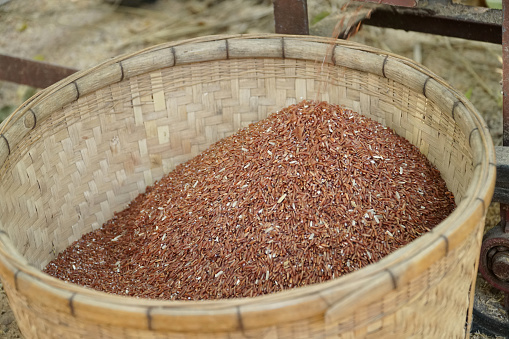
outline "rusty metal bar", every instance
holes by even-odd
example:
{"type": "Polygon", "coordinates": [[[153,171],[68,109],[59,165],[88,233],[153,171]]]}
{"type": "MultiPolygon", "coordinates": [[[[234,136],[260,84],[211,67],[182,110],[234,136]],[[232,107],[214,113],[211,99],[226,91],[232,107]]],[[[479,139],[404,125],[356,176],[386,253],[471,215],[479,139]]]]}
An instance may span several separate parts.
{"type": "MultiPolygon", "coordinates": [[[[499,169],[504,166],[509,168],[509,96],[509,29],[509,5],[505,0],[503,3],[503,10],[502,44],[503,76],[502,86],[503,94],[503,147],[498,150],[497,159],[497,182],[503,182],[497,186],[499,186],[498,192],[505,187],[509,193],[509,183],[504,187],[505,181],[509,181],[509,171],[504,172],[499,169]],[[507,162],[500,162],[504,160],[507,162]]],[[[500,206],[501,224],[505,231],[509,233],[509,194],[499,198],[500,206]]]]}
{"type": "Polygon", "coordinates": [[[274,0],[273,7],[274,7],[275,29],[276,33],[284,34],[309,35],[309,27],[307,7],[307,0],[274,0]]]}
{"type": "Polygon", "coordinates": [[[62,79],[76,72],[77,70],[56,65],[43,62],[35,61],[11,56],[0,54],[0,80],[12,82],[27,85],[38,88],[45,88],[62,79]]]}
{"type": "MultiPolygon", "coordinates": [[[[483,8],[450,3],[450,1],[428,1],[415,3],[417,6],[412,8],[383,5],[376,6],[372,12],[371,17],[363,20],[363,24],[375,26],[406,30],[474,40],[500,44],[502,41],[502,14],[500,10],[483,8]]],[[[379,0],[383,3],[392,3],[396,0],[379,0]]],[[[400,4],[413,5],[400,0],[400,4]]]]}

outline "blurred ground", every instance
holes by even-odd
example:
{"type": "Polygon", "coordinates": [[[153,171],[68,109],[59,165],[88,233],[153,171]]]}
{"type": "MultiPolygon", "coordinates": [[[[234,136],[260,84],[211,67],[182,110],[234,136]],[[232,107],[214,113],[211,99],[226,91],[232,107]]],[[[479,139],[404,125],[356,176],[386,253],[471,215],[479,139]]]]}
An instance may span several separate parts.
{"type": "MultiPolygon", "coordinates": [[[[163,42],[211,34],[275,32],[271,0],[160,0],[155,3],[137,8],[123,7],[100,0],[0,0],[0,53],[31,59],[40,60],[78,69],[87,69],[106,59],[163,42]]],[[[501,89],[502,67],[501,46],[497,45],[387,29],[364,27],[352,40],[376,47],[411,58],[425,65],[469,98],[487,122],[495,143],[500,145],[502,132],[501,89]]],[[[0,82],[0,120],[31,95],[36,90],[12,83],[0,82]]],[[[310,22],[314,22],[325,16],[332,21],[341,19],[343,0],[308,0],[310,22]]],[[[4,294],[0,290],[0,338],[21,338],[4,294]]],[[[487,224],[493,226],[498,222],[498,212],[495,205],[489,212],[487,224]]],[[[312,29],[312,33],[330,36],[332,31],[312,29]]]]}

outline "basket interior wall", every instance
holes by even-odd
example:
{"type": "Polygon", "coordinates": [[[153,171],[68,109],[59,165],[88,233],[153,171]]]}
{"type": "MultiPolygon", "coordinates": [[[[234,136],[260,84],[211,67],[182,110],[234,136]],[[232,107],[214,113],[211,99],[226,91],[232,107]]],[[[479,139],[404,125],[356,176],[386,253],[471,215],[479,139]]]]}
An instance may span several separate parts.
{"type": "Polygon", "coordinates": [[[21,254],[34,266],[42,268],[60,252],[84,234],[98,228],[116,212],[122,210],[138,194],[176,166],[201,152],[214,142],[284,107],[304,99],[319,99],[343,105],[386,125],[418,147],[439,170],[458,201],[464,196],[473,171],[471,151],[466,137],[450,115],[437,103],[399,83],[377,75],[325,64],[322,72],[320,62],[286,59],[233,59],[226,61],[213,61],[166,68],[131,78],[108,86],[82,97],[54,113],[47,119],[38,123],[34,130],[14,149],[0,172],[5,178],[0,181],[0,228],[6,231],[21,254]]]}

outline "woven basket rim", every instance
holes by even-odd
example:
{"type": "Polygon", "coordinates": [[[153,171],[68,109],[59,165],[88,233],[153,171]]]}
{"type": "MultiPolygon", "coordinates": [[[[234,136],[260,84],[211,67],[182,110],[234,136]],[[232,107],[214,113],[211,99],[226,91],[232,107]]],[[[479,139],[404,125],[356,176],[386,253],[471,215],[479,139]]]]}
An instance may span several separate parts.
{"type": "MultiPolygon", "coordinates": [[[[426,250],[440,252],[439,257],[445,256],[459,240],[467,236],[459,226],[487,208],[493,194],[495,175],[495,156],[494,147],[486,125],[478,112],[463,94],[455,90],[441,78],[425,67],[398,55],[353,42],[313,36],[295,36],[275,34],[258,34],[254,35],[229,35],[209,36],[162,44],[111,59],[87,70],[80,71],[43,90],[25,102],[0,125],[0,136],[6,135],[10,126],[45,99],[52,96],[60,90],[84,77],[140,55],[178,46],[188,46],[208,42],[265,39],[280,39],[287,43],[299,43],[303,41],[338,46],[352,50],[385,57],[399,62],[410,67],[434,80],[457,98],[471,114],[473,122],[480,135],[474,141],[482,150],[479,163],[475,164],[477,174],[470,183],[467,196],[458,204],[454,212],[431,231],[373,264],[351,273],[329,281],[258,297],[221,300],[193,301],[173,301],[140,299],[109,294],[66,283],[50,276],[29,265],[11,244],[5,231],[0,230],[0,260],[6,259],[14,277],[22,273],[35,279],[43,289],[52,292],[55,288],[67,291],[74,296],[83,296],[81,302],[116,307],[132,307],[133,312],[149,312],[155,308],[170,315],[174,312],[194,312],[198,314],[209,314],[210,310],[231,310],[238,313],[238,306],[246,307],[254,312],[267,312],[259,306],[271,303],[273,308],[283,308],[299,304],[311,297],[322,296],[323,291],[332,290],[340,286],[356,284],[371,277],[385,275],[395,289],[399,283],[400,276],[392,272],[392,268],[412,265],[413,255],[426,250]]],[[[1,155],[1,150],[7,147],[14,148],[6,142],[0,141],[0,174],[4,165],[1,155]]],[[[324,307],[331,306],[325,299],[324,307]]]]}

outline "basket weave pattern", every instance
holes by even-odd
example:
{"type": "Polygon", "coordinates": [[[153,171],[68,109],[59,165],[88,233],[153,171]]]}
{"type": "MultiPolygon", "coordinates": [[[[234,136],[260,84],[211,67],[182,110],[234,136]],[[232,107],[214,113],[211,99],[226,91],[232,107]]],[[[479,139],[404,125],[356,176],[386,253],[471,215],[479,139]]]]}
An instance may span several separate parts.
{"type": "Polygon", "coordinates": [[[43,91],[22,106],[0,128],[0,275],[21,329],[26,337],[69,338],[162,338],[171,333],[175,338],[314,337],[468,337],[470,314],[485,212],[493,192],[495,173],[493,146],[486,126],[469,102],[432,73],[407,59],[356,44],[311,37],[264,35],[249,36],[210,37],[159,46],[108,61],[90,70],[78,73],[43,91]],[[333,281],[257,298],[203,302],[169,302],[144,300],[108,295],[65,283],[41,273],[40,269],[83,234],[98,228],[117,211],[121,210],[138,194],[176,166],[201,152],[214,142],[283,107],[298,102],[301,98],[325,100],[354,110],[388,126],[417,146],[441,172],[458,205],[457,209],[432,231],[375,264],[333,281]]]}

